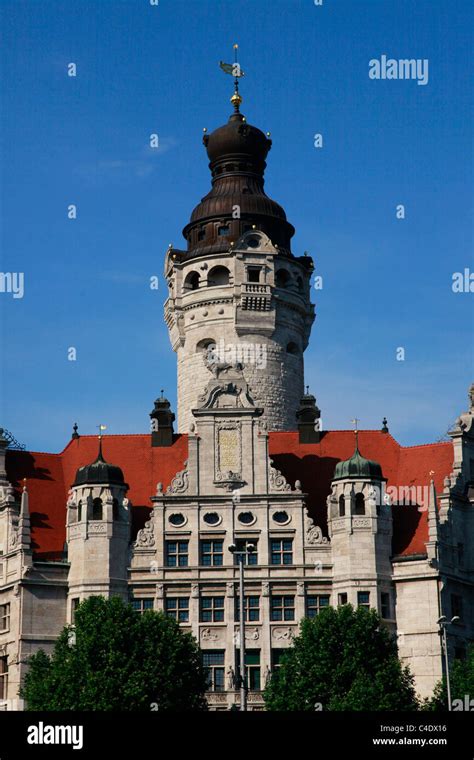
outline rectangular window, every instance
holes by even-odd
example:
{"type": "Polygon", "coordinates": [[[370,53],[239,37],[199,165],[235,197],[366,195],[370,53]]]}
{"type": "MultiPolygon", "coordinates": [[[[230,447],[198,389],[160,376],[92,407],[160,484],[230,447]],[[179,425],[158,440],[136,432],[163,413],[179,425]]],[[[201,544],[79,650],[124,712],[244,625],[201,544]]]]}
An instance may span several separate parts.
{"type": "Polygon", "coordinates": [[[221,236],[225,236],[229,235],[230,231],[230,227],[226,225],[223,225],[218,227],[218,235],[221,236]]]}
{"type": "Polygon", "coordinates": [[[249,266],[247,269],[247,281],[251,283],[259,283],[260,281],[261,268],[259,267],[255,267],[249,266]]]}
{"type": "Polygon", "coordinates": [[[387,592],[381,592],[381,617],[384,619],[390,619],[391,615],[390,602],[390,594],[387,592]]]}
{"type": "Polygon", "coordinates": [[[370,607],[370,592],[366,591],[359,591],[357,595],[358,607],[363,607],[369,609],[370,607]]]}
{"type": "Polygon", "coordinates": [[[452,617],[457,616],[462,620],[462,597],[457,594],[451,594],[451,613],[452,617]]]}
{"type": "Polygon", "coordinates": [[[142,614],[147,610],[153,610],[154,603],[153,598],[136,598],[131,600],[131,603],[134,610],[140,614],[142,614]]]}
{"type": "Polygon", "coordinates": [[[271,596],[271,608],[270,617],[272,621],[291,621],[295,619],[295,597],[291,595],[284,595],[280,596],[271,596]]]}
{"type": "Polygon", "coordinates": [[[189,622],[189,597],[167,597],[165,601],[165,609],[167,614],[172,617],[180,623],[185,623],[189,622]]]}
{"type": "MultiPolygon", "coordinates": [[[[245,675],[247,688],[251,691],[259,691],[261,687],[260,654],[260,650],[245,650],[245,675]]],[[[236,670],[237,678],[240,678],[240,652],[237,648],[236,653],[236,670]]]]}
{"type": "Polygon", "coordinates": [[[200,622],[224,622],[224,596],[218,596],[216,597],[201,597],[200,602],[200,622]]]}
{"type": "Polygon", "coordinates": [[[293,562],[293,539],[271,539],[270,545],[271,553],[271,565],[291,565],[293,562]]]}
{"type": "Polygon", "coordinates": [[[319,612],[323,608],[329,606],[330,602],[330,595],[309,595],[306,599],[306,614],[308,618],[314,618],[319,612]]]}
{"type": "Polygon", "coordinates": [[[288,651],[287,649],[272,649],[271,652],[272,671],[280,667],[284,656],[288,651]]]}
{"type": "Polygon", "coordinates": [[[218,692],[224,691],[225,682],[224,684],[225,673],[224,669],[225,659],[225,655],[224,650],[202,651],[203,664],[207,671],[207,683],[209,691],[218,692]]]}
{"type": "Polygon", "coordinates": [[[200,563],[203,566],[223,566],[223,540],[205,539],[206,540],[201,540],[200,545],[201,558],[200,563]]]}
{"type": "MultiPolygon", "coordinates": [[[[259,604],[260,600],[259,596],[244,596],[244,600],[245,622],[254,622],[259,621],[260,615],[259,604]]],[[[240,596],[238,595],[235,599],[235,620],[240,623],[240,596]]]]}
{"type": "Polygon", "coordinates": [[[188,548],[189,542],[187,541],[165,541],[165,562],[167,567],[188,567],[188,548]]]}
{"type": "Polygon", "coordinates": [[[239,552],[245,552],[246,544],[251,543],[254,545],[256,550],[253,552],[247,552],[243,555],[244,559],[244,565],[258,565],[258,544],[257,540],[241,539],[237,539],[235,542],[237,548],[234,554],[234,564],[239,565],[239,552]]]}
{"type": "Polygon", "coordinates": [[[8,657],[0,657],[0,700],[7,700],[8,675],[8,657]]]}
{"type": "Polygon", "coordinates": [[[338,606],[342,606],[348,603],[348,597],[347,593],[343,592],[338,594],[338,606]]]}
{"type": "Polygon", "coordinates": [[[0,632],[4,632],[9,630],[10,626],[10,603],[6,603],[1,605],[0,606],[0,632]]]}

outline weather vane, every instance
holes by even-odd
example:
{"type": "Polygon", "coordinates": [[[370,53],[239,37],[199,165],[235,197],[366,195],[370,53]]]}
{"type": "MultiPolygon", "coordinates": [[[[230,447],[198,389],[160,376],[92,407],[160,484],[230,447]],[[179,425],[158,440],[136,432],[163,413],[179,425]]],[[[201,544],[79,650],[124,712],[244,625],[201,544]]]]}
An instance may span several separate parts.
{"type": "Polygon", "coordinates": [[[233,46],[234,52],[234,63],[230,64],[220,61],[219,66],[225,73],[234,77],[234,93],[230,100],[234,107],[235,112],[238,113],[242,98],[239,92],[239,78],[244,76],[244,72],[237,61],[238,44],[236,42],[233,46]]]}

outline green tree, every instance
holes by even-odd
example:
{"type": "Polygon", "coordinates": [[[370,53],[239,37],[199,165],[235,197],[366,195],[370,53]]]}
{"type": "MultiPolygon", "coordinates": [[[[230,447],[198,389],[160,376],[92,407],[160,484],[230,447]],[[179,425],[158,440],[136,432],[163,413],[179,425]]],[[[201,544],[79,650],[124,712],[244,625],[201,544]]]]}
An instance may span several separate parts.
{"type": "Polygon", "coordinates": [[[326,710],[417,710],[418,704],[413,684],[413,678],[407,667],[403,668],[397,656],[396,645],[375,611],[361,608],[354,610],[350,604],[337,608],[323,609],[314,619],[304,619],[301,623],[299,633],[278,669],[273,673],[264,694],[267,709],[284,711],[293,710],[303,711],[326,710]]]}
{"type": "MultiPolygon", "coordinates": [[[[464,706],[464,700],[466,696],[470,699],[474,699],[474,643],[470,643],[467,649],[465,660],[455,659],[450,666],[450,678],[451,696],[452,702],[455,700],[461,700],[464,706]]],[[[443,679],[438,682],[435,687],[432,698],[424,702],[423,709],[431,711],[448,710],[446,679],[443,675],[443,679]]]]}
{"type": "Polygon", "coordinates": [[[75,616],[75,626],[66,626],[61,633],[50,658],[41,650],[30,658],[28,671],[20,694],[25,699],[28,710],[130,710],[134,711],[169,710],[205,710],[206,672],[202,664],[199,648],[191,634],[183,633],[176,621],[160,612],[147,611],[141,616],[119,598],[106,599],[96,596],[87,599],[78,606],[75,616]]]}

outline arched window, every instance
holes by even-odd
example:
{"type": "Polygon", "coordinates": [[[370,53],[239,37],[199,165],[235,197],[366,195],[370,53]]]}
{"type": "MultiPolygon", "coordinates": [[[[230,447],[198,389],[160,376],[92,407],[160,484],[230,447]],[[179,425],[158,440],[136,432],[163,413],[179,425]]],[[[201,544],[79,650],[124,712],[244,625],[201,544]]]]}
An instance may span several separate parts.
{"type": "Polygon", "coordinates": [[[79,500],[77,510],[77,520],[78,522],[82,521],[82,502],[83,501],[79,500]]]}
{"type": "Polygon", "coordinates": [[[209,271],[208,278],[208,286],[221,286],[229,284],[229,278],[230,274],[228,269],[223,266],[216,266],[209,271]]]}
{"type": "Polygon", "coordinates": [[[188,273],[185,279],[183,288],[185,291],[194,290],[198,289],[199,285],[199,273],[195,271],[191,271],[193,272],[188,273]]]}
{"type": "Polygon", "coordinates": [[[289,273],[287,269],[282,268],[277,271],[275,279],[276,281],[276,286],[280,288],[285,288],[289,285],[291,278],[289,273]]]}
{"type": "Polygon", "coordinates": [[[119,520],[119,505],[118,501],[115,497],[113,500],[112,506],[113,518],[114,521],[119,520]]]}
{"type": "Polygon", "coordinates": [[[343,494],[341,494],[339,498],[339,516],[341,517],[345,516],[345,498],[343,494]]]}
{"type": "Polygon", "coordinates": [[[298,346],[295,342],[289,342],[286,349],[287,351],[287,353],[293,354],[297,354],[299,353],[298,346]]]}
{"type": "Polygon", "coordinates": [[[357,515],[365,515],[365,499],[363,494],[361,493],[357,493],[355,499],[355,505],[354,514],[357,515]]]}
{"type": "Polygon", "coordinates": [[[297,288],[301,293],[303,290],[303,280],[299,275],[296,279],[296,284],[297,288]]]}
{"type": "Polygon", "coordinates": [[[92,520],[96,521],[101,520],[102,520],[102,501],[100,498],[96,498],[93,500],[92,515],[92,520]]]}

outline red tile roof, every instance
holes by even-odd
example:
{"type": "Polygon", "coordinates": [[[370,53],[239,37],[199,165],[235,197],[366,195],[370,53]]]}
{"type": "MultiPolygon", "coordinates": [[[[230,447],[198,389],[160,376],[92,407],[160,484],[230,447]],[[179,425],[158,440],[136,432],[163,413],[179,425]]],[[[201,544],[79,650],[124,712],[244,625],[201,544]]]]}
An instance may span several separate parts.
{"type": "MultiPolygon", "coordinates": [[[[37,560],[56,560],[61,559],[65,540],[65,516],[67,494],[78,468],[93,461],[98,453],[97,436],[82,436],[71,440],[60,454],[7,450],[7,474],[19,492],[22,479],[27,477],[32,529],[33,547],[37,560]]],[[[311,516],[326,531],[326,499],[336,463],[350,457],[354,450],[354,431],[329,431],[324,433],[319,444],[300,444],[298,431],[269,433],[269,449],[275,467],[281,471],[292,485],[300,479],[311,516]]],[[[175,435],[171,447],[152,447],[149,434],[109,436],[103,438],[103,453],[106,460],[121,467],[130,488],[128,495],[133,505],[133,534],[143,525],[151,505],[150,498],[156,491],[156,484],[161,481],[165,490],[175,474],[184,468],[187,457],[187,435],[175,435]]],[[[379,462],[390,486],[428,485],[432,470],[437,492],[442,490],[444,477],[452,471],[453,449],[450,442],[403,448],[390,435],[377,431],[359,431],[359,447],[363,456],[379,462]]],[[[415,506],[393,506],[394,525],[393,553],[407,555],[424,552],[427,538],[427,515],[415,506]]]]}

